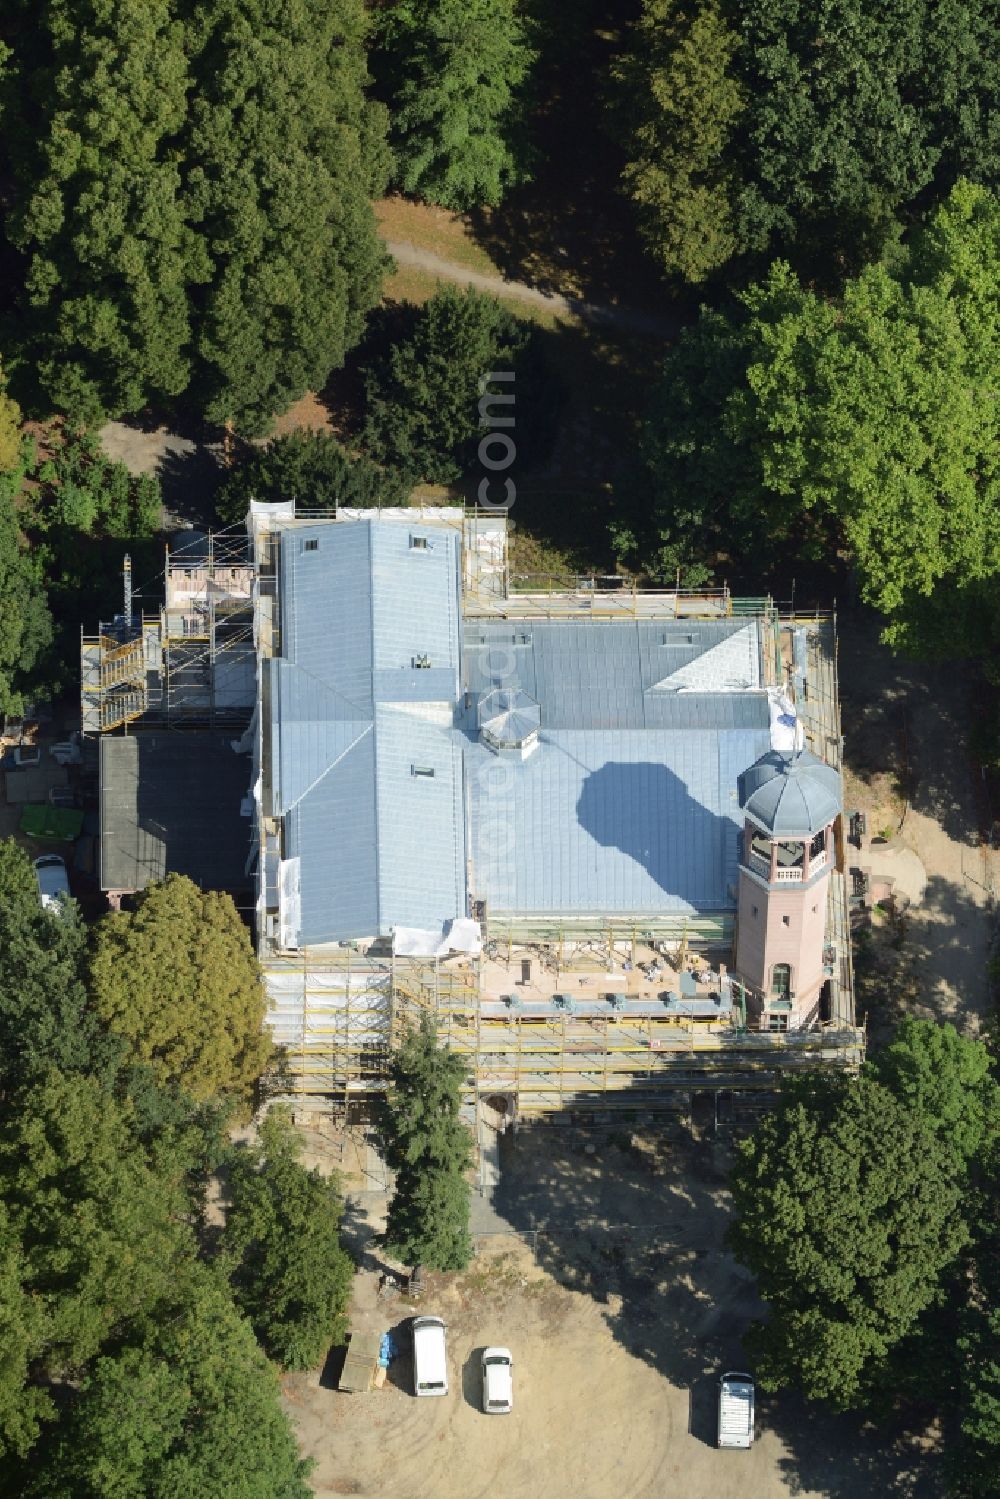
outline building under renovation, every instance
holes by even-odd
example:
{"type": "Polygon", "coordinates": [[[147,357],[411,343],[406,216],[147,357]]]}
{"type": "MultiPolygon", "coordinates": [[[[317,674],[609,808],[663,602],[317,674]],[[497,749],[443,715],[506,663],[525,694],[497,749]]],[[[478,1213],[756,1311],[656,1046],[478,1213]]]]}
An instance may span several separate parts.
{"type": "Polygon", "coordinates": [[[184,828],[199,820],[224,868],[201,880],[247,894],[270,996],[269,1023],[282,1047],[294,1096],[343,1109],[382,1089],[393,1039],[423,1011],[434,1015],[441,1038],[468,1060],[468,1100],[510,1118],[562,1108],[660,1107],[680,1090],[767,1088],[784,1068],[858,1065],[864,1044],[853,1013],[833,619],[783,619],[767,600],[627,589],[619,579],[583,579],[567,590],[526,591],[509,580],[505,517],[451,508],[316,515],[289,506],[255,506],[245,535],[206,539],[168,557],[164,608],[153,617],[127,614],[83,646],[84,729],[102,734],[102,885],[114,897],[184,863],[184,828]],[[157,788],[158,764],[200,762],[213,764],[193,803],[169,821],[170,770],[157,788]]]}

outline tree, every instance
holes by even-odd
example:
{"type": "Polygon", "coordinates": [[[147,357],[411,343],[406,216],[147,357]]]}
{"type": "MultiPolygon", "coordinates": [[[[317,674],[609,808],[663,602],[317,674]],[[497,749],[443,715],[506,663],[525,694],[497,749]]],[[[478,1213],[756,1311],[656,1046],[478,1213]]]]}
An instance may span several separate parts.
{"type": "Polygon", "coordinates": [[[472,1247],[468,1229],[470,1194],[466,1173],[472,1161],[469,1132],[460,1119],[461,1095],[466,1069],[460,1057],[438,1046],[435,1028],[427,1015],[423,1015],[419,1029],[408,1031],[393,1060],[385,1129],[388,1163],[396,1174],[394,1193],[388,1208],[386,1242],[402,1262],[442,1270],[463,1270],[471,1259],[472,1247]]]}
{"type": "Polygon", "coordinates": [[[901,267],[873,266],[848,283],[838,306],[803,288],[788,266],[777,262],[764,282],[745,291],[734,314],[710,314],[669,353],[642,442],[660,531],[706,549],[719,544],[758,559],[781,548],[816,558],[843,544],[852,553],[864,598],[888,617],[884,639],[910,649],[955,651],[954,600],[974,594],[1000,572],[1000,477],[997,466],[998,420],[991,392],[1000,349],[1000,203],[986,190],[961,182],[914,241],[901,267]]]}
{"type": "Polygon", "coordinates": [[[186,40],[194,84],[181,143],[185,211],[198,239],[191,294],[195,360],[191,391],[208,418],[255,432],[310,387],[319,389],[362,334],[366,313],[379,301],[386,258],[378,241],[370,199],[385,187],[384,113],[366,103],[365,14],[360,0],[217,0],[211,6],[189,7],[186,40]]]}
{"type": "Polygon", "coordinates": [[[201,891],[186,877],[170,875],[144,892],[134,913],[109,914],[97,927],[91,966],[91,983],[95,1006],[112,1031],[124,1037],[135,1060],[147,1064],[160,1082],[184,1088],[195,1101],[225,1095],[245,1111],[273,1048],[262,1027],[267,998],[248,932],[228,895],[201,891]]]}
{"type": "MultiPolygon", "coordinates": [[[[162,496],[158,479],[152,475],[131,475],[124,464],[108,459],[95,432],[68,424],[49,429],[41,452],[33,439],[25,443],[26,484],[22,522],[30,542],[33,561],[45,577],[49,604],[57,623],[56,638],[39,671],[50,694],[71,687],[64,668],[78,657],[80,626],[92,629],[96,620],[109,618],[121,610],[122,558],[129,552],[138,573],[161,565],[159,549],[149,544],[162,525],[162,496]]],[[[72,684],[75,689],[77,666],[72,667],[72,684]]]]}
{"type": "Polygon", "coordinates": [[[727,159],[731,138],[746,108],[742,88],[732,71],[739,38],[716,4],[670,0],[646,0],[634,37],[633,49],[618,60],[613,72],[631,157],[623,172],[623,187],[639,209],[641,227],[649,250],[667,272],[697,284],[732,258],[739,246],[734,219],[735,174],[727,159]]]}
{"type": "Polygon", "coordinates": [[[286,1369],[308,1369],[321,1363],[331,1344],[341,1343],[346,1332],[345,1313],[351,1290],[353,1265],[340,1245],[338,1232],[344,1206],[336,1182],[302,1166],[298,1159],[303,1144],[287,1110],[273,1107],[261,1124],[259,1146],[235,1153],[229,1169],[229,1204],[222,1246],[231,1263],[235,1298],[269,1355],[286,1369]]]}
{"type": "Polygon", "coordinates": [[[381,463],[398,470],[411,482],[451,483],[473,466],[485,422],[479,417],[483,383],[493,375],[513,373],[515,379],[489,383],[488,391],[495,394],[494,410],[510,420],[512,395],[518,458],[523,462],[537,442],[538,425],[551,426],[543,413],[551,414],[552,394],[543,371],[536,331],[519,321],[491,297],[449,286],[440,288],[422,308],[406,307],[402,326],[384,354],[373,360],[366,371],[367,413],[363,443],[381,463]]]}
{"type": "Polygon", "coordinates": [[[839,1409],[862,1405],[888,1354],[913,1328],[937,1294],[940,1279],[970,1237],[961,1215],[962,1187],[952,1150],[934,1134],[920,1114],[901,1104],[887,1088],[865,1075],[856,1081],[836,1079],[808,1080],[789,1087],[782,1108],[764,1121],[742,1147],[731,1178],[736,1219],[727,1236],[732,1249],[754,1273],[770,1314],[766,1323],[755,1325],[746,1341],[765,1390],[798,1384],[809,1399],[825,1399],[839,1409]]]}
{"type": "Polygon", "coordinates": [[[131,1135],[129,1112],[114,1102],[95,1078],[64,1076],[52,1070],[6,1099],[0,1129],[0,1165],[5,1217],[3,1299],[7,1318],[13,1309],[16,1335],[5,1347],[0,1396],[0,1445],[22,1452],[49,1407],[47,1382],[79,1370],[136,1318],[157,1308],[195,1248],[183,1216],[184,1200],[175,1178],[152,1172],[144,1151],[131,1135]],[[28,1379],[18,1403],[10,1386],[19,1377],[28,1379]]]}
{"type": "Polygon", "coordinates": [[[275,439],[262,448],[252,447],[245,460],[225,480],[216,498],[217,513],[226,525],[243,522],[251,501],[268,502],[296,499],[312,508],[399,506],[406,501],[406,488],[396,471],[383,469],[363,457],[352,457],[334,438],[325,433],[295,431],[275,439]]]}
{"type": "Polygon", "coordinates": [[[14,487],[7,476],[0,474],[0,663],[0,713],[20,710],[32,681],[32,674],[52,638],[52,622],[36,563],[25,547],[13,498],[14,487]]]}
{"type": "Polygon", "coordinates": [[[181,201],[179,168],[173,142],[184,120],[189,79],[183,33],[170,0],[48,0],[39,7],[22,5],[22,23],[32,38],[7,106],[18,198],[7,224],[8,237],[27,258],[21,312],[27,330],[21,357],[31,363],[48,398],[60,409],[89,422],[137,409],[150,399],[176,395],[187,385],[189,335],[187,290],[192,244],[181,201]]]}
{"type": "Polygon", "coordinates": [[[48,1315],[39,1298],[31,1293],[22,1245],[5,1206],[0,1202],[0,1326],[4,1330],[0,1345],[0,1473],[2,1477],[4,1461],[25,1456],[35,1442],[43,1421],[51,1418],[54,1409],[50,1394],[31,1381],[32,1366],[46,1342],[48,1315]]]}
{"type": "Polygon", "coordinates": [[[1000,1090],[992,1076],[989,1052],[983,1043],[960,1035],[953,1025],[904,1016],[892,1041],[866,1064],[868,1072],[892,1092],[904,1106],[918,1116],[965,1163],[971,1162],[1000,1128],[1000,1090]]]}
{"type": "Polygon", "coordinates": [[[23,1085],[51,1065],[65,1072],[102,1072],[114,1064],[115,1051],[91,1009],[85,986],[86,933],[74,906],[57,912],[41,906],[36,877],[29,858],[13,839],[0,840],[0,1091],[7,1092],[23,1085]]]}
{"type": "Polygon", "coordinates": [[[617,76],[628,92],[623,109],[629,158],[624,185],[640,206],[641,222],[650,250],[669,272],[697,281],[738,254],[785,254],[816,263],[828,278],[880,251],[922,196],[939,200],[962,174],[986,184],[997,181],[1000,143],[992,108],[1000,67],[995,0],[960,0],[930,7],[921,0],[890,0],[876,10],[858,0],[835,0],[820,7],[778,0],[646,0],[617,76]]]}
{"type": "Polygon", "coordinates": [[[526,179],[525,148],[517,129],[521,106],[521,90],[535,60],[518,0],[397,0],[384,13],[383,23],[392,95],[392,141],[397,157],[396,179],[404,191],[457,211],[500,203],[508,187],[526,179]]]}
{"type": "Polygon", "coordinates": [[[61,1499],[68,1494],[85,1494],[96,1499],[162,1499],[211,1494],[214,1499],[309,1499],[308,1463],[298,1457],[293,1430],[280,1405],[277,1379],[257,1346],[249,1325],[236,1313],[222,1280],[203,1266],[183,1276],[179,1290],[160,1318],[140,1324],[123,1346],[99,1358],[83,1381],[56,1433],[40,1454],[39,1471],[21,1491],[29,1499],[61,1499]]]}
{"type": "Polygon", "coordinates": [[[0,365],[0,476],[17,468],[21,449],[21,412],[15,401],[7,393],[6,380],[0,365]]]}

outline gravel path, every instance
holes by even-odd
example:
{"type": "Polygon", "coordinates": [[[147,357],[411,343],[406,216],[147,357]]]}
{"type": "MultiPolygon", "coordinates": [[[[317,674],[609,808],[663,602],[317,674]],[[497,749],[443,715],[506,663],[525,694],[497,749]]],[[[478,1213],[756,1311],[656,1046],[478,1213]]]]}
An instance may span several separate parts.
{"type": "Polygon", "coordinates": [[[577,317],[589,323],[614,327],[622,331],[651,337],[670,338],[676,336],[681,323],[677,317],[652,314],[617,306],[607,306],[540,290],[527,284],[474,271],[458,263],[447,260],[408,241],[385,240],[385,247],[399,264],[428,272],[444,280],[472,287],[495,296],[521,301],[547,310],[557,315],[577,317]]]}

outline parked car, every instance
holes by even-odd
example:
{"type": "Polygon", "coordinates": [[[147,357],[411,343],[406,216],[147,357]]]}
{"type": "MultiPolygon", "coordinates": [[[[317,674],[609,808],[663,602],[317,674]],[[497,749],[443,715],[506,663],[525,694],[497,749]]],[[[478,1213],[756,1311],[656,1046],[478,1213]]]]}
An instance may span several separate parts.
{"type": "Polygon", "coordinates": [[[441,1318],[433,1316],[420,1316],[412,1319],[414,1392],[416,1396],[447,1396],[448,1390],[446,1343],[446,1325],[441,1318]]]}
{"type": "Polygon", "coordinates": [[[53,854],[44,854],[35,859],[34,864],[42,906],[48,909],[58,909],[62,899],[69,899],[70,889],[65,861],[60,856],[53,854]]]}
{"type": "Polygon", "coordinates": [[[482,1353],[482,1391],[483,1411],[488,1414],[509,1413],[512,1409],[512,1356],[508,1349],[501,1347],[487,1347],[482,1353]]]}
{"type": "Polygon", "coordinates": [[[719,1384],[718,1427],[718,1448],[750,1449],[754,1439],[754,1405],[755,1401],[754,1382],[749,1373],[727,1372],[721,1376],[719,1384]]]}

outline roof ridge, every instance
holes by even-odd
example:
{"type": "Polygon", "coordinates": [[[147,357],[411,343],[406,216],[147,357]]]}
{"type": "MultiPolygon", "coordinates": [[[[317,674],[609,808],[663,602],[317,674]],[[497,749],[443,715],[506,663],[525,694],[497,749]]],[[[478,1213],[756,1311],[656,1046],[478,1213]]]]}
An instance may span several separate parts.
{"type": "MultiPolygon", "coordinates": [[[[369,733],[374,733],[374,721],[366,723],[361,733],[357,734],[351,741],[300,794],[285,810],[284,815],[294,810],[343,760],[369,733]]],[[[331,722],[343,724],[356,721],[350,720],[332,720],[331,722]]]]}

